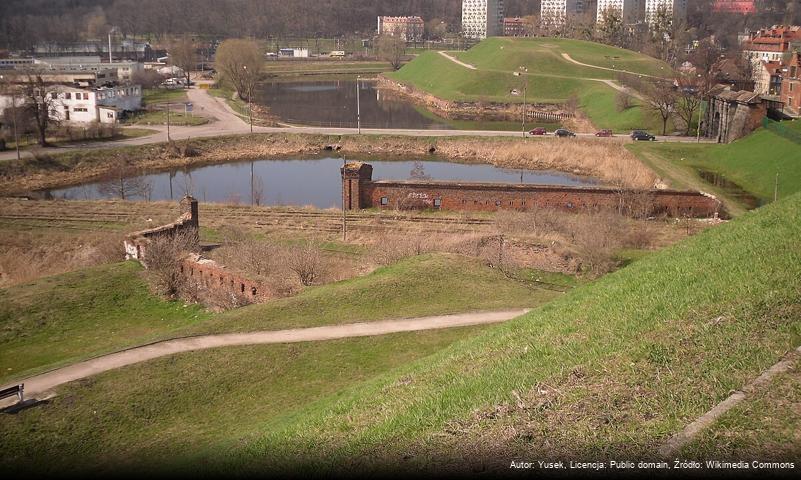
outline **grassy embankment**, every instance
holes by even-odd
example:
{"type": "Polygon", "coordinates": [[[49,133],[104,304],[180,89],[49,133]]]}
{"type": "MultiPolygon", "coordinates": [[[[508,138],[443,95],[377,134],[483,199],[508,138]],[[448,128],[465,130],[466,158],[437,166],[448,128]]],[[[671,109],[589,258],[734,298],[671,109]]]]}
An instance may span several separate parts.
{"type": "MultiPolygon", "coordinates": [[[[742,213],[745,205],[738,197],[736,190],[712,185],[701,178],[698,171],[712,172],[737,185],[742,189],[765,202],[773,200],[777,172],[779,176],[779,198],[784,198],[801,190],[801,145],[763,128],[742,139],[726,145],[659,143],[639,143],[628,145],[628,149],[633,152],[659,175],[668,180],[677,188],[689,188],[710,191],[726,200],[727,206],[732,213],[742,213]]],[[[781,124],[801,132],[801,122],[795,121],[781,124]]]]}
{"type": "Polygon", "coordinates": [[[670,67],[650,57],[623,49],[582,41],[549,38],[529,39],[491,38],[463,53],[451,53],[462,61],[475,66],[478,70],[471,70],[456,64],[436,52],[423,53],[396,73],[387,74],[390,78],[409,84],[442,99],[456,101],[489,101],[507,103],[519,103],[523,101],[522,95],[512,96],[509,92],[514,89],[522,90],[524,83],[528,81],[527,100],[532,103],[565,103],[571,97],[577,98],[580,107],[598,128],[611,128],[616,131],[626,131],[636,128],[654,128],[662,126],[653,115],[640,106],[640,102],[634,98],[632,108],[618,113],[615,104],[617,91],[604,83],[588,79],[616,80],[618,73],[579,65],[562,58],[561,53],[567,53],[576,61],[609,68],[618,68],[648,75],[659,75],[670,67]],[[524,76],[513,76],[513,72],[520,71],[521,66],[529,71],[524,76]]]}
{"type": "Polygon", "coordinates": [[[131,115],[124,123],[130,125],[167,125],[167,114],[166,109],[170,106],[170,124],[176,126],[193,126],[202,125],[208,123],[209,119],[204,117],[191,114],[185,114],[183,110],[183,105],[188,99],[185,89],[168,89],[160,88],[158,89],[146,89],[143,93],[143,104],[150,109],[131,115]]]}
{"type": "MultiPolygon", "coordinates": [[[[801,286],[801,195],[796,195],[641,260],[620,271],[576,289],[514,321],[482,330],[449,346],[457,330],[305,345],[230,349],[177,356],[113,372],[60,389],[61,394],[50,403],[3,420],[3,464],[25,460],[40,469],[100,467],[118,470],[128,467],[235,472],[295,468],[301,463],[314,471],[345,466],[364,472],[363,464],[405,466],[446,465],[450,454],[479,463],[485,460],[506,462],[514,453],[550,457],[581,454],[587,458],[637,458],[651,453],[662,441],[777,361],[785,352],[801,343],[798,296],[801,286]]],[[[358,305],[381,304],[363,296],[384,293],[388,288],[365,290],[351,298],[358,305]]],[[[757,446],[770,445],[770,432],[758,434],[757,446]]],[[[332,294],[328,302],[343,301],[332,294]]]]}
{"type": "Polygon", "coordinates": [[[133,263],[114,264],[51,277],[0,290],[0,324],[2,328],[0,363],[7,368],[0,373],[0,381],[13,379],[54,366],[156,339],[190,334],[281,329],[463,312],[473,310],[504,309],[537,305],[559,294],[550,290],[531,288],[509,279],[474,260],[453,256],[423,256],[383,268],[363,277],[308,289],[297,296],[247,307],[219,315],[211,315],[180,303],[160,301],[151,295],[137,265],[133,263]]]}

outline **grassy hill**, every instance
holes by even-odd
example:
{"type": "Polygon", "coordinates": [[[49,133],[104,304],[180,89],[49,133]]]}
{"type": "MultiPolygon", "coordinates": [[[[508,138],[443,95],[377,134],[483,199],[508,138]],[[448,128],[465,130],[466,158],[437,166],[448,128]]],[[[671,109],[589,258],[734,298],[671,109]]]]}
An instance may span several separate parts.
{"type": "Polygon", "coordinates": [[[649,75],[664,73],[669,67],[656,59],[634,52],[590,42],[554,38],[534,39],[491,38],[462,53],[451,53],[462,61],[475,66],[475,71],[455,63],[436,52],[425,52],[399,70],[386,76],[443,99],[454,101],[486,101],[506,103],[522,103],[522,96],[509,94],[514,89],[521,90],[527,81],[527,100],[532,103],[563,103],[575,96],[581,108],[599,128],[610,128],[617,131],[625,131],[637,128],[655,128],[658,123],[652,114],[640,107],[635,99],[633,108],[618,113],[614,106],[618,91],[603,82],[588,79],[615,80],[619,73],[578,65],[562,57],[561,53],[568,53],[574,60],[609,68],[620,68],[649,75]],[[522,76],[512,75],[522,67],[528,68],[528,73],[522,76]]]}
{"type": "Polygon", "coordinates": [[[527,68],[529,73],[537,75],[552,75],[562,77],[609,79],[618,79],[618,72],[602,69],[607,68],[660,77],[668,76],[671,69],[669,65],[654,58],[643,54],[607,45],[586,41],[555,38],[519,38],[497,37],[485,40],[466,52],[455,54],[458,59],[482,70],[517,71],[522,67],[527,68]],[[567,54],[577,62],[600,67],[596,68],[579,65],[564,58],[561,54],[567,54]]]}
{"type": "MultiPolygon", "coordinates": [[[[158,470],[243,472],[307,466],[309,470],[345,468],[363,470],[383,464],[408,469],[427,464],[435,457],[439,468],[450,458],[506,462],[515,454],[544,457],[577,452],[589,458],[638,458],[651,452],[663,441],[801,343],[801,193],[642,259],[622,270],[574,290],[512,322],[478,330],[449,331],[310,344],[229,349],[166,358],[66,386],[49,404],[1,419],[4,435],[0,437],[0,465],[25,460],[43,469],[101,466],[109,470],[133,466],[158,470]]],[[[403,289],[405,282],[389,283],[386,288],[403,289]]],[[[489,296],[496,286],[486,285],[489,296]]]]}
{"type": "MultiPolygon", "coordinates": [[[[699,176],[699,170],[716,173],[765,202],[773,200],[776,177],[779,173],[779,197],[783,198],[801,191],[801,145],[766,128],[762,128],[748,136],[730,144],[714,145],[663,143],[653,144],[639,143],[626,146],[663,177],[671,179],[676,187],[702,189],[729,198],[735,213],[742,211],[744,204],[738,200],[735,191],[709,184],[699,176]]],[[[781,123],[787,128],[801,132],[801,121],[781,123]]]]}
{"type": "Polygon", "coordinates": [[[196,307],[185,307],[183,303],[162,301],[150,294],[148,286],[140,274],[143,269],[133,261],[101,266],[50,277],[0,290],[0,365],[4,366],[0,374],[0,382],[8,381],[42,369],[141,343],[207,318],[207,314],[196,307]]]}

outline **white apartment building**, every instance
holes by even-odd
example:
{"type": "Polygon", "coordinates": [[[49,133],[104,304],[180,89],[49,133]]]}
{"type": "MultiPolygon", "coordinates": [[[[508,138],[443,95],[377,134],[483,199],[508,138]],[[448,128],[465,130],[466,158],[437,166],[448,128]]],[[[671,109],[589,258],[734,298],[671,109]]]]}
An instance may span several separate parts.
{"type": "Polygon", "coordinates": [[[687,17],[687,0],[645,0],[645,20],[648,25],[652,25],[656,23],[659,11],[663,9],[670,17],[671,15],[673,21],[685,21],[687,17]]]}
{"type": "Polygon", "coordinates": [[[541,23],[544,28],[559,28],[564,26],[571,17],[585,13],[585,0],[541,0],[541,23]]]}
{"type": "Polygon", "coordinates": [[[503,0],[463,0],[462,5],[462,27],[463,33],[466,38],[479,39],[484,39],[488,37],[503,35],[503,29],[504,9],[503,0]]]}
{"type": "Polygon", "coordinates": [[[632,25],[641,21],[644,16],[644,0],[597,0],[597,14],[596,19],[597,23],[602,23],[604,18],[604,12],[611,10],[616,10],[622,18],[622,22],[626,25],[632,25]]]}

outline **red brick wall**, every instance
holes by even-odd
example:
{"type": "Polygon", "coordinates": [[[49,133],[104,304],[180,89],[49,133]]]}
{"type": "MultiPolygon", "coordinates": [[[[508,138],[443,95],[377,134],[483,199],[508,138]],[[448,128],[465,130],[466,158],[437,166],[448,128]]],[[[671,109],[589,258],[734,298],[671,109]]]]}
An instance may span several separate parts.
{"type": "Polygon", "coordinates": [[[609,188],[487,184],[416,182],[394,182],[378,181],[364,184],[361,208],[400,209],[433,209],[479,211],[494,211],[505,209],[522,211],[534,208],[555,208],[573,211],[588,209],[616,208],[634,201],[652,202],[652,212],[676,216],[690,215],[697,217],[707,217],[721,212],[721,203],[716,199],[698,192],[665,190],[656,190],[644,192],[625,191],[609,188]]]}
{"type": "Polygon", "coordinates": [[[202,260],[197,255],[192,255],[183,262],[181,270],[186,279],[198,286],[211,290],[215,290],[253,300],[273,298],[272,293],[259,283],[228,271],[222,266],[212,261],[202,260]]]}

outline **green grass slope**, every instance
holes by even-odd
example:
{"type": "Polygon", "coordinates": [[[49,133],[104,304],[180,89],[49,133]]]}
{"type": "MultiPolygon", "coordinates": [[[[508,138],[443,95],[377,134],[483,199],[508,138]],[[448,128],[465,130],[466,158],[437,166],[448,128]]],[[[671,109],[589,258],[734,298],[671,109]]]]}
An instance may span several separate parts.
{"type": "Polygon", "coordinates": [[[491,38],[460,54],[450,53],[466,63],[476,66],[477,70],[468,69],[453,62],[436,52],[425,52],[396,72],[385,74],[390,78],[443,99],[453,101],[519,103],[523,101],[522,95],[510,95],[512,89],[522,90],[527,83],[527,100],[532,103],[563,103],[572,97],[578,98],[580,107],[598,128],[610,128],[617,132],[625,132],[634,129],[661,129],[661,124],[652,112],[647,111],[635,100],[632,108],[618,113],[616,106],[617,91],[604,83],[587,79],[616,79],[619,74],[610,71],[577,65],[562,58],[561,53],[567,53],[578,61],[610,68],[614,67],[649,74],[660,74],[670,67],[655,59],[635,52],[590,42],[554,38],[532,39],[491,38]],[[516,77],[512,74],[522,67],[528,68],[528,75],[516,77]]]}
{"type": "Polygon", "coordinates": [[[451,452],[465,454],[492,445],[530,455],[582,453],[588,458],[622,454],[631,459],[654,452],[661,442],[753,378],[801,341],[801,195],[796,195],[651,256],[517,319],[453,346],[421,362],[372,381],[303,413],[277,431],[265,424],[260,439],[250,435],[229,443],[223,467],[250,470],[296,467],[298,460],[327,469],[345,465],[356,469],[362,464],[423,463],[451,452]],[[414,455],[412,463],[401,460],[406,453],[414,455]],[[510,428],[519,433],[509,437],[510,428]]]}
{"type": "Polygon", "coordinates": [[[460,60],[475,66],[480,69],[491,70],[516,71],[521,67],[527,68],[529,73],[581,78],[616,79],[618,72],[578,65],[563,58],[562,54],[566,53],[575,61],[589,65],[661,77],[666,76],[671,70],[669,65],[654,58],[643,54],[607,45],[586,41],[555,38],[519,38],[498,37],[485,40],[468,51],[457,55],[460,60]]]}
{"type": "MultiPolygon", "coordinates": [[[[654,144],[638,143],[627,147],[647,163],[659,170],[680,169],[676,177],[688,176],[692,179],[701,180],[697,173],[699,169],[718,173],[748,192],[766,201],[773,199],[777,172],[779,176],[779,197],[784,198],[801,190],[801,145],[776,134],[768,129],[760,129],[746,137],[726,145],[709,145],[666,143],[654,144]]],[[[725,195],[725,190],[709,186],[708,190],[725,195]]],[[[679,186],[687,183],[678,178],[679,186]]],[[[801,122],[792,122],[793,128],[801,122]]]]}
{"type": "Polygon", "coordinates": [[[209,316],[196,307],[185,307],[183,303],[163,301],[150,294],[148,286],[141,277],[141,267],[133,261],[102,266],[50,277],[0,290],[0,366],[0,382],[16,379],[44,368],[137,344],[203,320],[209,316]]]}
{"type": "Polygon", "coordinates": [[[551,290],[533,288],[505,277],[500,271],[486,267],[478,260],[456,255],[429,254],[409,258],[387,267],[383,267],[366,276],[309,289],[296,296],[230,311],[190,328],[192,333],[270,330],[404,318],[465,312],[475,310],[496,310],[535,306],[546,302],[562,294],[551,290]]]}

